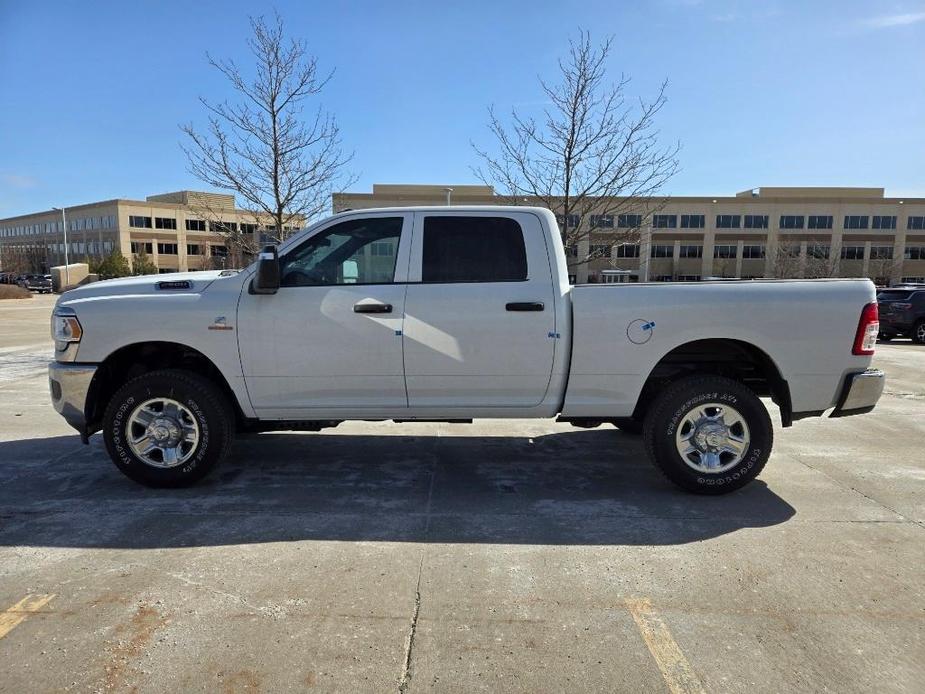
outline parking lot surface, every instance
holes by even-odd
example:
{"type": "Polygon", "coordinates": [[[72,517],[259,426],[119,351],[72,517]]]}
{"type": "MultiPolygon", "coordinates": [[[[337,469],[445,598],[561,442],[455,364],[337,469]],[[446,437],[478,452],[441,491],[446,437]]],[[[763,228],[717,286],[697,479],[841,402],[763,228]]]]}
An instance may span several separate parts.
{"type": "Polygon", "coordinates": [[[47,325],[53,297],[0,302],[0,692],[50,691],[616,691],[639,692],[923,691],[925,663],[925,349],[902,341],[879,346],[875,363],[888,374],[887,391],[874,414],[837,420],[811,419],[776,432],[776,449],[759,480],[737,494],[716,498],[687,495],[664,481],[646,460],[639,440],[607,426],[585,431],[547,421],[478,421],[470,425],[351,423],[326,432],[265,434],[240,438],[225,465],[197,488],[173,491],[146,490],[123,477],[108,460],[98,435],[85,447],[49,405],[44,367],[52,352],[47,325]]]}

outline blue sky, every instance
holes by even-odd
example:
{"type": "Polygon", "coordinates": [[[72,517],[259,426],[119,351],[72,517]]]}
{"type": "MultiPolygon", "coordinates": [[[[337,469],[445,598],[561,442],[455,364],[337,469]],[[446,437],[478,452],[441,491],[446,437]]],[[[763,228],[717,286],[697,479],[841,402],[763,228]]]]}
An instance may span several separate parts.
{"type": "MultiPolygon", "coordinates": [[[[877,185],[896,195],[925,195],[925,2],[670,0],[635,2],[611,0],[441,3],[427,2],[279,2],[275,2],[292,33],[305,39],[323,67],[336,68],[335,78],[320,98],[340,123],[346,147],[356,153],[351,166],[360,179],[350,190],[368,191],[373,183],[475,183],[469,167],[477,163],[468,141],[490,144],[485,126],[487,105],[542,110],[537,75],[550,75],[578,26],[617,37],[609,69],[631,75],[630,94],[650,96],[663,78],[670,80],[669,101],[658,122],[665,141],[681,141],[681,171],[666,187],[667,194],[726,194],[761,185],[877,185]]],[[[249,14],[272,12],[273,4],[232,0],[195,2],[40,2],[0,0],[0,217],[115,197],[142,198],[148,194],[204,186],[186,171],[178,123],[204,121],[198,95],[218,101],[229,94],[226,84],[206,63],[205,52],[245,61],[249,14]]]]}

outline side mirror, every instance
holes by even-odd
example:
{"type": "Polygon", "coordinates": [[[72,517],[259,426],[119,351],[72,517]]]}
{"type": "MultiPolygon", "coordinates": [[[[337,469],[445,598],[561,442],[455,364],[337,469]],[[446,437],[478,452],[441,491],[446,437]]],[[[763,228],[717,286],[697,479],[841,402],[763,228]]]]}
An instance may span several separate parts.
{"type": "Polygon", "coordinates": [[[250,292],[254,294],[275,294],[278,290],[280,286],[280,270],[277,250],[275,246],[267,246],[258,254],[258,264],[257,271],[251,283],[250,292]]]}

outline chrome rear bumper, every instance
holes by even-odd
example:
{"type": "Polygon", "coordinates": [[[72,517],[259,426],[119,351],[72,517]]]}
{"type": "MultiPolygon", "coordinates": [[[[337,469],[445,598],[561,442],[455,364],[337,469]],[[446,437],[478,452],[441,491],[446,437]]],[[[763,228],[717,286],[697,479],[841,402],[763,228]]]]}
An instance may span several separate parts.
{"type": "Polygon", "coordinates": [[[870,369],[863,372],[850,374],[846,377],[842,392],[835,409],[830,416],[837,417],[866,413],[872,410],[881,396],[884,388],[885,376],[881,370],[870,369]]]}
{"type": "Polygon", "coordinates": [[[74,428],[80,433],[82,438],[86,438],[86,420],[85,411],[88,391],[97,369],[97,365],[73,364],[53,362],[49,365],[49,384],[52,402],[55,409],[74,428]]]}

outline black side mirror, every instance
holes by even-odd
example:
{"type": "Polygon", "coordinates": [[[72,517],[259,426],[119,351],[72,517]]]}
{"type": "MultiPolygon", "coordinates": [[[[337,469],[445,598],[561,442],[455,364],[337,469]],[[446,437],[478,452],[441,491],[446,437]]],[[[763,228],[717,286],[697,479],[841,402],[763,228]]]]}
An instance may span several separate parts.
{"type": "Polygon", "coordinates": [[[275,246],[267,246],[258,254],[258,267],[251,284],[250,291],[253,294],[275,294],[278,290],[280,286],[280,270],[277,250],[275,246]]]}

